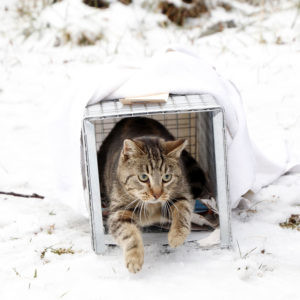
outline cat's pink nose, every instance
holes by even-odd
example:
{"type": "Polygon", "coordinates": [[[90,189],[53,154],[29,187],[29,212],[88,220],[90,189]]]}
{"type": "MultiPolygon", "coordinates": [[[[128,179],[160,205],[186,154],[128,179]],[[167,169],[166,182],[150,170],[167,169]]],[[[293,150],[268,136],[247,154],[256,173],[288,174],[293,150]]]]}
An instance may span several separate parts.
{"type": "Polygon", "coordinates": [[[153,190],[153,192],[152,193],[156,200],[157,199],[162,195],[162,189],[156,189],[158,190],[153,190]]]}

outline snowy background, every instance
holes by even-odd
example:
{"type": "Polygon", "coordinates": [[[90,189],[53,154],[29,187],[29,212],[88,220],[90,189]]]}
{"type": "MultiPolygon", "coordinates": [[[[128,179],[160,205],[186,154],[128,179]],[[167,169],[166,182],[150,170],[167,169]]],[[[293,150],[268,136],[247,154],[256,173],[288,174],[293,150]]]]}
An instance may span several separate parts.
{"type": "MultiPolygon", "coordinates": [[[[46,159],[51,149],[47,147],[47,125],[52,117],[53,108],[78,94],[87,95],[95,88],[97,69],[104,64],[143,60],[171,42],[193,46],[201,56],[216,67],[219,73],[233,81],[241,92],[247,114],[250,135],[273,156],[278,159],[279,148],[287,148],[293,161],[300,161],[300,4],[299,0],[207,1],[209,11],[194,19],[186,19],[183,26],[177,25],[160,12],[158,0],[134,0],[129,6],[113,0],[107,9],[92,8],[77,0],[50,1],[42,0],[0,0],[0,191],[44,195],[45,199],[14,197],[0,194],[0,299],[116,299],[120,297],[128,299],[198,298],[225,299],[299,299],[300,261],[300,230],[279,226],[293,214],[300,214],[300,174],[287,174],[258,193],[244,196],[251,202],[250,208],[233,211],[233,250],[204,250],[191,243],[175,250],[156,244],[146,246],[144,268],[138,275],[129,274],[124,265],[121,249],[109,248],[104,256],[96,256],[91,249],[88,220],[62,203],[60,196],[52,187],[57,175],[53,170],[54,162],[46,159]]],[[[190,7],[178,0],[173,2],[178,6],[190,7]]]]}

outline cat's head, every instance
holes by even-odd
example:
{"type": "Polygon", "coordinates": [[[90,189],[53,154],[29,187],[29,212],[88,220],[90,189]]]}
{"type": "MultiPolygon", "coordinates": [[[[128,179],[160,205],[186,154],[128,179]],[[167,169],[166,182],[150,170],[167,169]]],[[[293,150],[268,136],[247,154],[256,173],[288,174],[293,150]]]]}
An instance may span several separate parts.
{"type": "Polygon", "coordinates": [[[181,151],[185,148],[187,141],[183,139],[179,139],[174,141],[167,141],[153,137],[143,137],[136,139],[125,139],[123,143],[123,148],[120,155],[118,170],[118,176],[125,190],[131,197],[150,203],[164,202],[169,200],[181,187],[182,183],[182,168],[180,159],[181,151]]]}

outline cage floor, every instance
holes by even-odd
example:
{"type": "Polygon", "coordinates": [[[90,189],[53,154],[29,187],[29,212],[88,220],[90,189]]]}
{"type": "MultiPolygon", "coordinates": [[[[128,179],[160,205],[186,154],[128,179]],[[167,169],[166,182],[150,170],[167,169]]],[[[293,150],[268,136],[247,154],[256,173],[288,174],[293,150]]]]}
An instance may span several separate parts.
{"type": "MultiPolygon", "coordinates": [[[[168,233],[166,232],[148,232],[142,234],[143,240],[144,245],[158,244],[159,245],[167,245],[168,243],[168,233]]],[[[209,236],[212,232],[213,231],[203,231],[199,232],[191,232],[191,234],[187,237],[186,242],[194,242],[205,238],[209,236]]],[[[105,234],[105,244],[108,245],[116,245],[116,243],[113,238],[110,234],[105,234]]]]}

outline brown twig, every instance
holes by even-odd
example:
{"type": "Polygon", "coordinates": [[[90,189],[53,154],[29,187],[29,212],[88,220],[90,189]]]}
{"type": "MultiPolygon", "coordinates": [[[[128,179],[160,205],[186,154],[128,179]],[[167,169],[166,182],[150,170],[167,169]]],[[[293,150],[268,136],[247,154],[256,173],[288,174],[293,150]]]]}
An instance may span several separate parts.
{"type": "Polygon", "coordinates": [[[21,194],[13,192],[6,192],[0,191],[0,194],[7,195],[9,195],[17,197],[29,198],[33,198],[44,199],[44,196],[42,196],[38,194],[34,193],[30,195],[21,194]]]}

